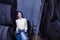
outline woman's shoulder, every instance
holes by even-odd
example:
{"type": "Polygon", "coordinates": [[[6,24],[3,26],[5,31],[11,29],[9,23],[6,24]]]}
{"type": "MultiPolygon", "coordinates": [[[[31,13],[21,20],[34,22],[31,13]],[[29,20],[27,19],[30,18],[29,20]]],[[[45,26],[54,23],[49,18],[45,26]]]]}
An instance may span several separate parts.
{"type": "Polygon", "coordinates": [[[16,21],[20,20],[18,19],[14,20],[16,21]]]}
{"type": "Polygon", "coordinates": [[[25,18],[23,18],[23,20],[28,20],[25,18]]]}
{"type": "Polygon", "coordinates": [[[17,21],[19,19],[14,20],[17,21]]]}
{"type": "MultiPolygon", "coordinates": [[[[20,19],[23,21],[27,21],[27,19],[25,18],[20,19]]],[[[15,20],[16,22],[21,20],[18,19],[15,20]]]]}

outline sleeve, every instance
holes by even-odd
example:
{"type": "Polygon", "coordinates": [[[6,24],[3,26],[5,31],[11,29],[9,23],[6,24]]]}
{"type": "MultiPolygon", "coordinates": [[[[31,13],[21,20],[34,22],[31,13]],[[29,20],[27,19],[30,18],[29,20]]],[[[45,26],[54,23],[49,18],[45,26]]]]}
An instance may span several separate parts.
{"type": "Polygon", "coordinates": [[[18,33],[17,21],[16,19],[16,33],[18,33]]]}
{"type": "Polygon", "coordinates": [[[26,33],[28,28],[27,27],[27,20],[25,20],[25,31],[26,33]]]}

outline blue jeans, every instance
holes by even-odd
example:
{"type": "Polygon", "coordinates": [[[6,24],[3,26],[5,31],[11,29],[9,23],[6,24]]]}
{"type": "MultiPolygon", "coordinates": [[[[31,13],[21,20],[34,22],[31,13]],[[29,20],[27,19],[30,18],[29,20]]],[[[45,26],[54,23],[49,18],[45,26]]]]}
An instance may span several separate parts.
{"type": "Polygon", "coordinates": [[[24,32],[28,40],[28,37],[26,32],[23,31],[25,30],[22,30],[18,29],[17,38],[17,40],[22,40],[21,35],[21,34],[19,33],[24,32]]]}
{"type": "Polygon", "coordinates": [[[18,29],[17,38],[17,40],[23,40],[21,38],[21,34],[20,34],[23,30],[18,29]]]}
{"type": "Polygon", "coordinates": [[[17,40],[21,40],[21,35],[19,34],[17,34],[17,40]]]}

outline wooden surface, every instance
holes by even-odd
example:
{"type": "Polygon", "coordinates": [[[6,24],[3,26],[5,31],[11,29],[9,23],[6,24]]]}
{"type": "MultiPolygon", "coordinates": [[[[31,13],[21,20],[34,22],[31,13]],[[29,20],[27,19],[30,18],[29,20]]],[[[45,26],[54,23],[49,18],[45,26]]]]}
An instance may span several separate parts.
{"type": "MultiPolygon", "coordinates": [[[[35,36],[33,35],[31,35],[31,40],[34,40],[35,38],[35,36]]],[[[38,35],[37,40],[41,40],[40,35],[39,37],[38,35]]]]}

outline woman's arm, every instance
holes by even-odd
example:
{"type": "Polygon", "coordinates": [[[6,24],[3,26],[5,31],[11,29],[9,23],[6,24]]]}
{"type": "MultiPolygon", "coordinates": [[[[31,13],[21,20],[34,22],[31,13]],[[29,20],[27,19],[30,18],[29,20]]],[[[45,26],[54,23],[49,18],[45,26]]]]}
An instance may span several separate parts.
{"type": "Polygon", "coordinates": [[[26,33],[28,28],[27,27],[27,20],[25,20],[25,31],[26,33]]]}
{"type": "Polygon", "coordinates": [[[17,21],[16,19],[16,33],[18,33],[17,21]]]}

